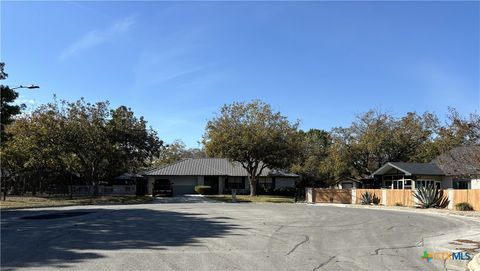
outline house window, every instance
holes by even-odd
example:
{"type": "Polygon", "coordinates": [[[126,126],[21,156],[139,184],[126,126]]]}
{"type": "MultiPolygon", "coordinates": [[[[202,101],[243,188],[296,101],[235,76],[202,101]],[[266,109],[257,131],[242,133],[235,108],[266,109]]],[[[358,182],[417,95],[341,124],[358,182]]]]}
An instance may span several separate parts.
{"type": "Polygon", "coordinates": [[[428,180],[424,180],[420,179],[416,181],[416,188],[425,187],[434,187],[438,189],[440,188],[441,183],[440,181],[428,180]]]}
{"type": "Polygon", "coordinates": [[[403,180],[396,180],[394,181],[393,182],[393,189],[403,189],[403,180]]]}
{"type": "Polygon", "coordinates": [[[228,178],[227,181],[226,188],[229,189],[244,189],[245,187],[244,177],[240,178],[239,177],[236,177],[232,178],[228,178]]]}
{"type": "Polygon", "coordinates": [[[471,189],[471,180],[467,179],[463,179],[455,178],[453,180],[453,189],[471,189]]]}
{"type": "Polygon", "coordinates": [[[385,181],[385,188],[390,189],[392,188],[392,181],[385,181]]]}

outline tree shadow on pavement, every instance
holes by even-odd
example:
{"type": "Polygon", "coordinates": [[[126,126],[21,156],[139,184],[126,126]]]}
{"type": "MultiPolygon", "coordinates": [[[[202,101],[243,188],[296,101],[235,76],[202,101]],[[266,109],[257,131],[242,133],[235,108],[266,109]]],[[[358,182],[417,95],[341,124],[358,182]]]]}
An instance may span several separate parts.
{"type": "Polygon", "coordinates": [[[202,246],[200,238],[217,238],[228,235],[233,235],[232,231],[240,228],[221,217],[210,218],[198,213],[189,213],[143,209],[123,209],[117,210],[99,209],[79,210],[49,211],[21,210],[2,213],[1,236],[1,264],[2,270],[11,270],[21,267],[70,267],[76,263],[104,257],[99,251],[107,251],[127,249],[137,249],[162,250],[172,247],[183,246],[202,246]],[[83,214],[64,214],[78,212],[83,214]]]}

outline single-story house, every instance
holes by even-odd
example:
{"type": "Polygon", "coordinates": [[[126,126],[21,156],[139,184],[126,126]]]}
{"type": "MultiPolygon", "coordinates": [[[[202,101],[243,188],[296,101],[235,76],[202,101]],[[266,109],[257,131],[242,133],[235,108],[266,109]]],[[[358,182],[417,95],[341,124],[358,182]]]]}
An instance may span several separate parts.
{"type": "MultiPolygon", "coordinates": [[[[152,194],[155,185],[169,181],[172,185],[173,191],[173,195],[190,194],[195,193],[194,189],[196,185],[207,185],[211,187],[216,194],[230,193],[231,189],[236,189],[240,193],[247,193],[250,191],[247,172],[239,162],[233,162],[223,158],[188,158],[171,164],[147,171],[143,174],[147,179],[147,186],[148,194],[152,194]]],[[[266,168],[261,174],[257,183],[257,191],[262,191],[269,192],[284,187],[295,187],[295,183],[299,176],[298,175],[277,170],[273,170],[266,168]]]]}
{"type": "Polygon", "coordinates": [[[480,146],[461,146],[453,149],[439,156],[430,163],[415,163],[393,162],[388,162],[373,173],[372,176],[380,183],[382,188],[395,189],[415,189],[421,187],[432,185],[438,188],[445,189],[453,188],[454,189],[480,189],[480,146]]]}

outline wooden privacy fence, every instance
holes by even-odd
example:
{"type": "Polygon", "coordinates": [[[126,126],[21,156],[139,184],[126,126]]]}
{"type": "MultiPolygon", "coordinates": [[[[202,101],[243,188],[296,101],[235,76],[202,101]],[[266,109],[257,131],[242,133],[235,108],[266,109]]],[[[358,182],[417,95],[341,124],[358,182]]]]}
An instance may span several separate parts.
{"type": "Polygon", "coordinates": [[[351,189],[315,189],[316,193],[314,198],[315,202],[320,203],[338,203],[351,204],[352,202],[352,194],[351,189]]]}
{"type": "Polygon", "coordinates": [[[413,197],[412,190],[390,189],[386,189],[386,205],[389,206],[393,206],[398,205],[412,207],[410,206],[414,206],[414,201],[413,197]]]}
{"type": "Polygon", "coordinates": [[[382,201],[382,190],[380,189],[356,189],[355,196],[355,204],[361,204],[362,195],[366,192],[370,192],[369,193],[374,195],[377,199],[378,198],[380,204],[382,201]]]}
{"type": "MultiPolygon", "coordinates": [[[[379,201],[379,205],[392,206],[399,205],[411,207],[416,206],[416,201],[413,195],[413,190],[405,189],[406,190],[398,189],[331,189],[309,188],[306,191],[306,196],[307,202],[316,203],[330,203],[361,204],[362,195],[366,192],[373,194],[379,201]]],[[[480,211],[480,189],[466,189],[462,190],[450,189],[445,189],[443,192],[443,196],[450,201],[448,208],[450,209],[454,209],[456,204],[463,202],[469,202],[476,211],[480,211]]]]}
{"type": "Polygon", "coordinates": [[[480,189],[467,189],[463,190],[453,190],[453,207],[454,205],[462,202],[466,202],[470,203],[475,210],[480,211],[480,189]]]}

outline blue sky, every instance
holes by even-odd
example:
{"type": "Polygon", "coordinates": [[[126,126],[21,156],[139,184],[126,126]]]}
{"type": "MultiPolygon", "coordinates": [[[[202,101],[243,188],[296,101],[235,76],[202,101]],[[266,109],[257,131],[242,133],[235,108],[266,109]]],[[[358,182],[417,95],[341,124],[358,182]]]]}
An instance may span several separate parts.
{"type": "Polygon", "coordinates": [[[1,60],[5,62],[9,85],[36,83],[42,87],[36,92],[22,91],[19,99],[32,107],[52,100],[53,95],[72,101],[84,96],[89,101],[109,100],[113,106],[124,105],[131,107],[138,115],[143,115],[164,140],[182,139],[189,147],[197,147],[207,121],[215,115],[221,105],[235,101],[264,100],[293,120],[301,119],[303,129],[318,128],[329,130],[333,127],[350,125],[355,115],[371,108],[381,109],[400,116],[409,111],[433,111],[444,117],[448,106],[456,107],[463,114],[480,111],[480,2],[177,2],[1,2],[1,60]]]}

